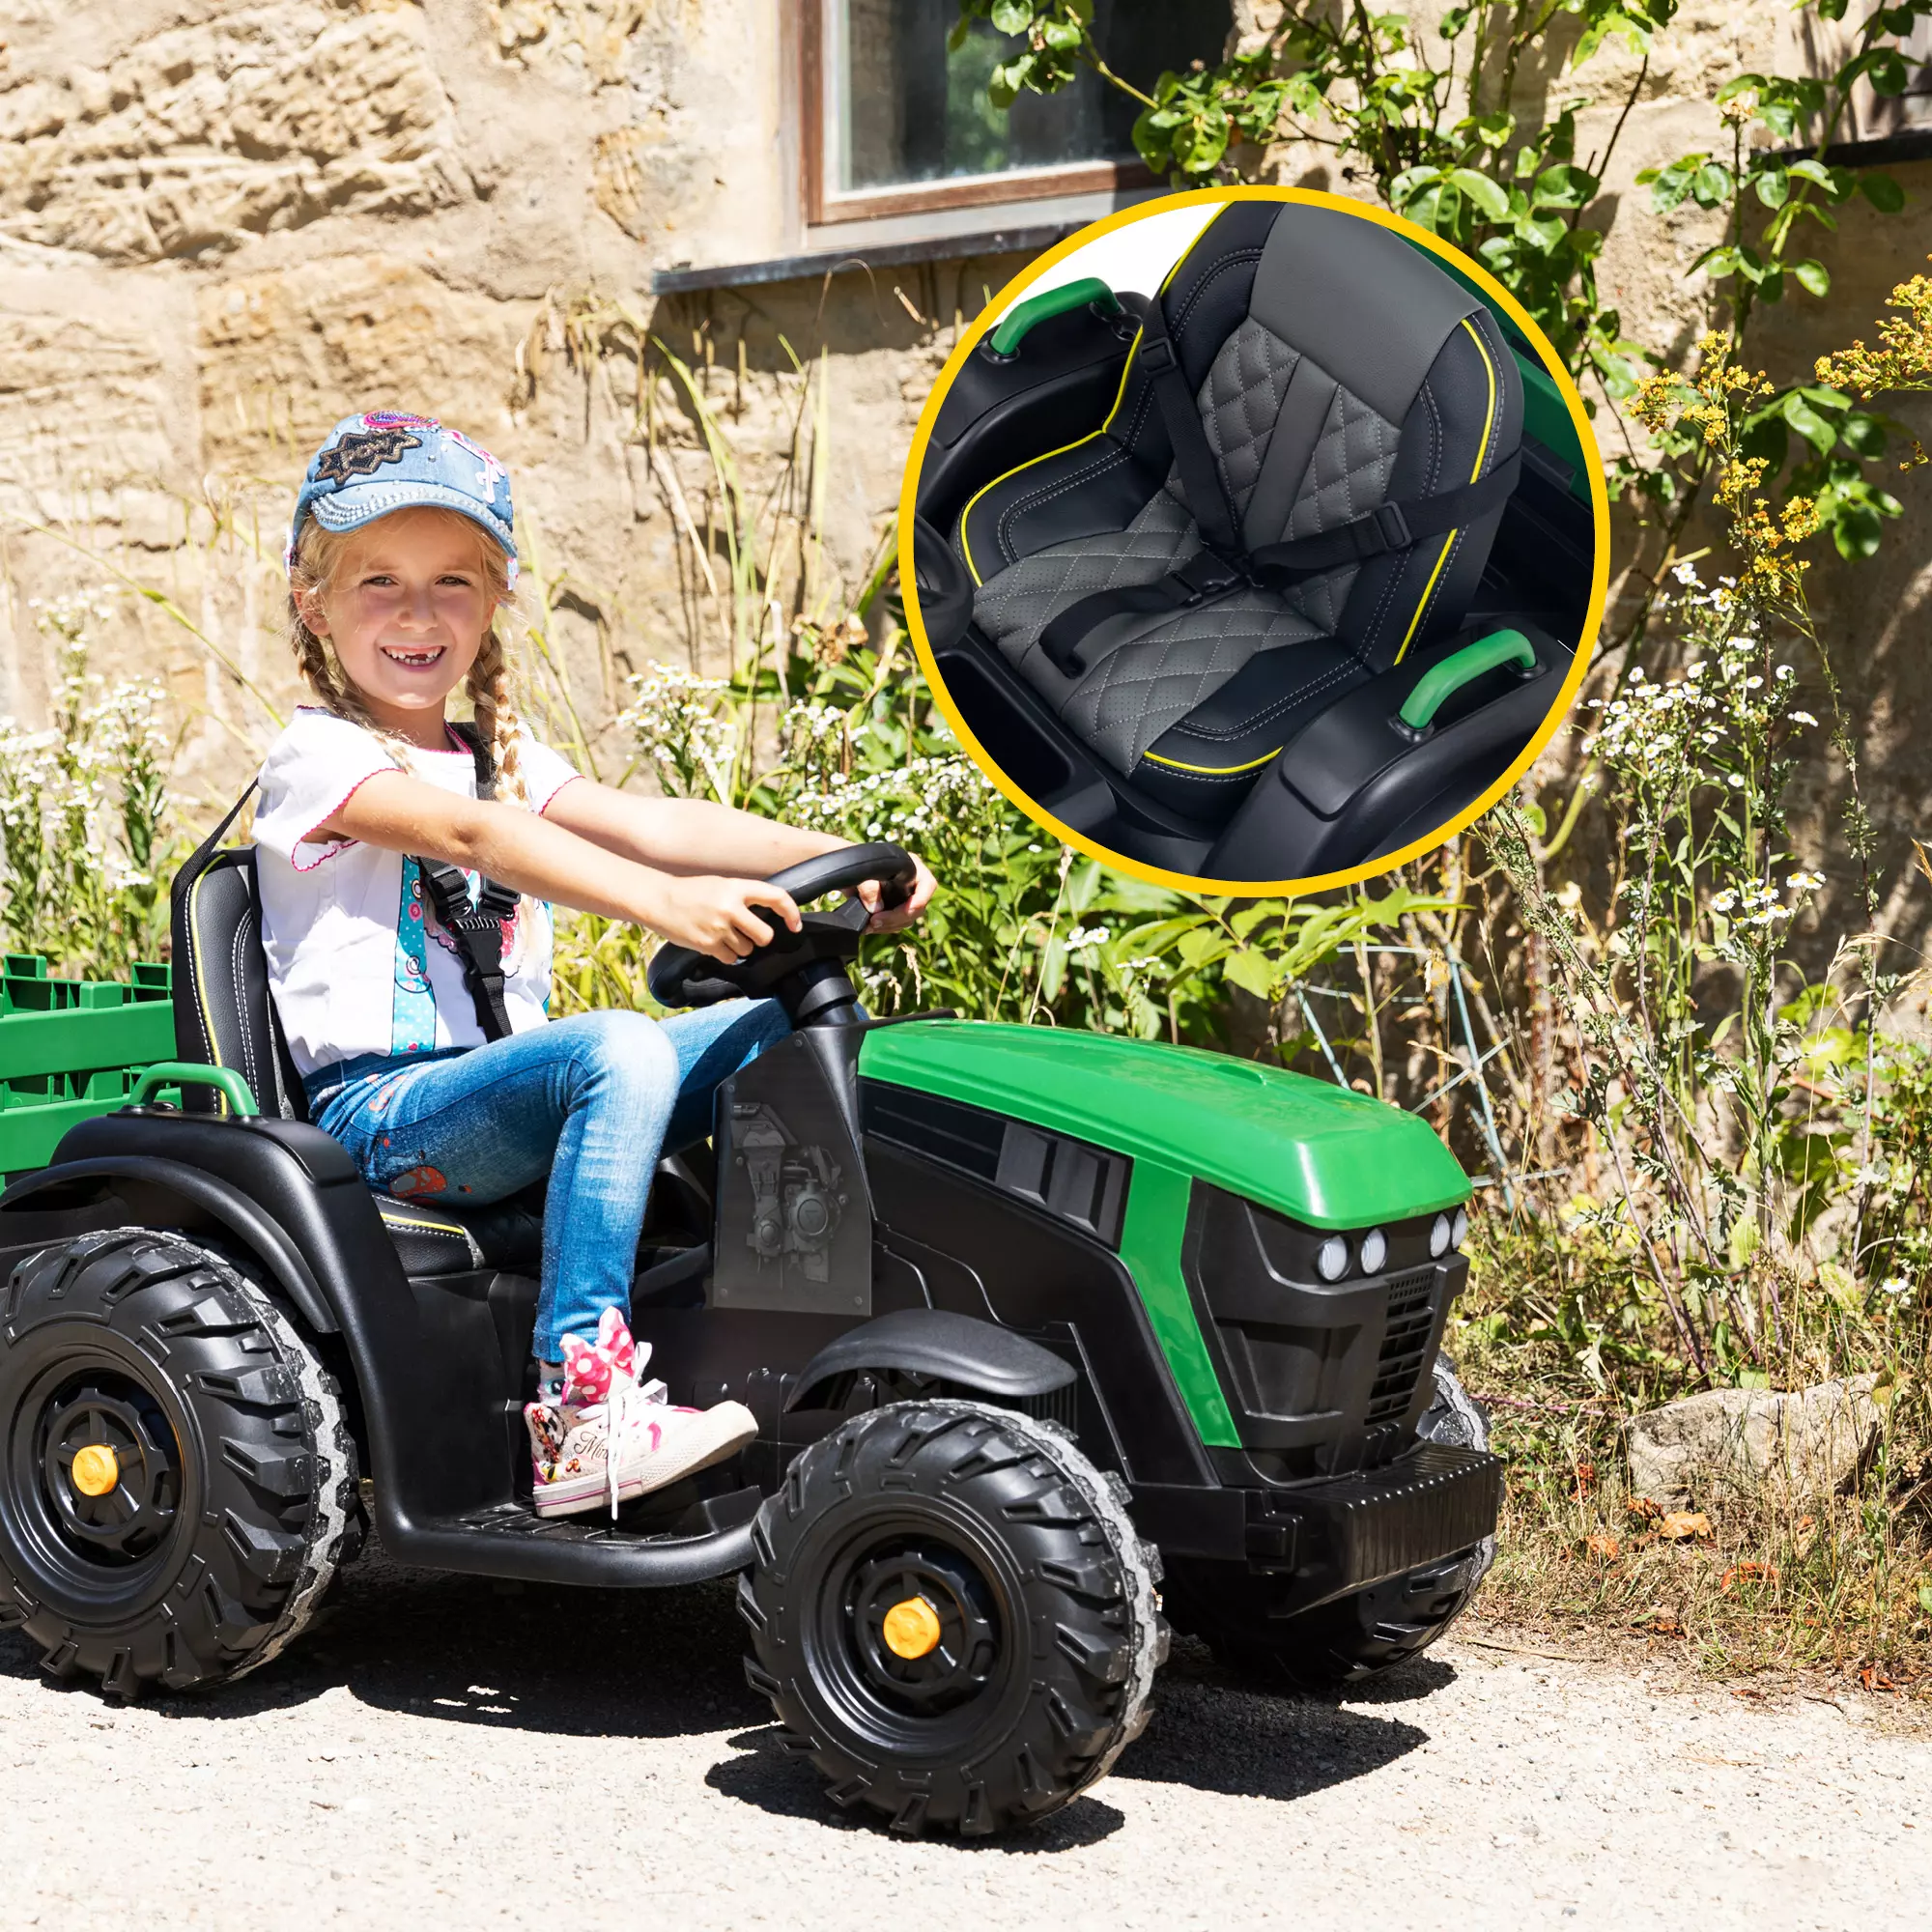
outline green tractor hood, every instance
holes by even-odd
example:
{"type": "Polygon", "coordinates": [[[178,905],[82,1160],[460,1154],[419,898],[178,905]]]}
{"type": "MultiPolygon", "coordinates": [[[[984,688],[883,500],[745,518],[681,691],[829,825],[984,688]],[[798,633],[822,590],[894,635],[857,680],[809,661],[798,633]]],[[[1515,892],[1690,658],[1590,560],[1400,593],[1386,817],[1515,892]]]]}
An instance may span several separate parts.
{"type": "Polygon", "coordinates": [[[1382,1102],[1320,1080],[1219,1054],[1048,1027],[930,1019],[868,1030],[859,1057],[862,1075],[1005,1114],[1207,1181],[1320,1229],[1360,1228],[1449,1208],[1469,1199],[1470,1185],[1459,1164],[1425,1122],[1382,1102]]]}

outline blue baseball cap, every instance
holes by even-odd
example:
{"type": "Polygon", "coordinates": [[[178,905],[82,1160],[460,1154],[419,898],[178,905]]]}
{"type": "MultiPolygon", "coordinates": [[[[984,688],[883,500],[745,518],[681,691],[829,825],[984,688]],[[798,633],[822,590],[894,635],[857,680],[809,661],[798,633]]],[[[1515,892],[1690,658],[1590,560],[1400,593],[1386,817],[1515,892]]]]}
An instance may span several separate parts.
{"type": "Polygon", "coordinates": [[[331,430],[305,469],[291,527],[288,555],[290,562],[305,517],[311,515],[329,531],[349,531],[397,510],[415,507],[441,507],[467,516],[495,538],[508,559],[511,584],[517,580],[518,554],[513,532],[513,508],[508,474],[495,457],[458,430],[447,428],[433,417],[379,411],[346,417],[331,430]]]}

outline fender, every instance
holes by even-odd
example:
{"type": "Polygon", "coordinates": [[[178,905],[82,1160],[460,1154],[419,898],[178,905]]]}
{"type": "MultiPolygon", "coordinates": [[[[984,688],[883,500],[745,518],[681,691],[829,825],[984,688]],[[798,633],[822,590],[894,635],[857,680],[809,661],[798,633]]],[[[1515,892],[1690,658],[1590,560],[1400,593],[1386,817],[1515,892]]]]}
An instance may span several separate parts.
{"type": "MultiPolygon", "coordinates": [[[[6,1217],[24,1214],[69,1221],[115,1195],[126,1199],[130,1192],[172,1199],[189,1208],[188,1225],[213,1220],[254,1253],[315,1333],[337,1334],[340,1325],[327,1292],[279,1221],[231,1181],[183,1162],[152,1155],[119,1154],[62,1161],[28,1176],[0,1194],[0,1246],[14,1246],[6,1217]],[[133,1183],[133,1187],[85,1188],[88,1181],[133,1183]]],[[[128,1213],[111,1212],[99,1225],[111,1226],[132,1217],[148,1225],[163,1225],[167,1215],[142,1203],[128,1201],[128,1213]]],[[[42,1231],[36,1227],[25,1238],[37,1239],[42,1231]]]]}
{"type": "Polygon", "coordinates": [[[839,1378],[873,1370],[898,1370],[957,1383],[1000,1400],[1045,1395],[1075,1381],[1077,1370],[1040,1344],[978,1318],[932,1308],[901,1309],[860,1324],[827,1345],[809,1362],[784,1406],[789,1410],[817,1406],[812,1400],[839,1378]]]}

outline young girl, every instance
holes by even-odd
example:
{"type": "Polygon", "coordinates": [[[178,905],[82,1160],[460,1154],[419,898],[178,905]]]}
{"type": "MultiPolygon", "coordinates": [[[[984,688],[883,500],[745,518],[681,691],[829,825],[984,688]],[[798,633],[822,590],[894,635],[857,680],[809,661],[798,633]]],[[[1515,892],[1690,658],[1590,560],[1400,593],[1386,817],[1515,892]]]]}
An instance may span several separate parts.
{"type": "MultiPolygon", "coordinates": [[[[316,1122],[345,1145],[372,1187],[411,1200],[483,1205],[549,1177],[535,1336],[540,1399],[528,1406],[538,1512],[554,1516],[618,1502],[731,1455],[755,1434],[751,1412],[733,1402],[703,1412],[668,1407],[656,1384],[642,1392],[625,1319],[639,1228],[659,1151],[706,1132],[716,1085],[787,1030],[776,1001],[735,1001],[656,1021],[627,1009],[547,1019],[552,940],[547,900],[635,923],[724,962],[744,959],[769,935],[759,908],[798,930],[798,907],[762,877],[846,842],[706,802],[639,798],[584,780],[515,717],[497,612],[511,600],[517,564],[508,476],[487,450],[426,416],[372,412],[341,421],[307,467],[288,551],[292,647],[316,704],[301,707],[266,757],[254,830],[264,936],[273,998],[316,1122]],[[453,865],[523,895],[504,929],[502,1010],[511,1032],[487,1043],[456,942],[435,918],[419,860],[453,865]],[[495,776],[491,796],[478,798],[476,758],[445,722],[445,700],[462,686],[495,776]]],[[[923,865],[908,903],[887,912],[867,889],[873,930],[895,929],[920,915],[935,887],[923,865]]]]}

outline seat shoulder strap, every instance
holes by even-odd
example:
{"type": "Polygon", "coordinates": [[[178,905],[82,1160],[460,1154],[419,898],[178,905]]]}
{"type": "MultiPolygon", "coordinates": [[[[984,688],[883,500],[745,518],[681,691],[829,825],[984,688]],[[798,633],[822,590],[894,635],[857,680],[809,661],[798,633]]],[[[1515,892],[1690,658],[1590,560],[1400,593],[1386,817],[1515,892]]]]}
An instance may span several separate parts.
{"type": "Polygon", "coordinates": [[[1208,549],[1222,556],[1236,556],[1241,549],[1237,526],[1219,466],[1202,422],[1198,402],[1183,374],[1178,349],[1169,334],[1160,298],[1128,297],[1142,323],[1137,365],[1151,383],[1169,437],[1182,496],[1208,549]]]}
{"type": "Polygon", "coordinates": [[[1488,475],[1458,488],[1430,497],[1383,504],[1358,518],[1311,536],[1260,547],[1247,559],[1256,577],[1271,586],[1288,585],[1334,569],[1411,547],[1414,543],[1460,528],[1501,507],[1515,489],[1520,475],[1520,456],[1513,454],[1488,475]]]}
{"type": "Polygon", "coordinates": [[[259,789],[259,777],[250,781],[218,822],[176,873],[170,888],[170,899],[177,902],[185,898],[195,881],[213,860],[222,839],[244,807],[259,789]]]}

